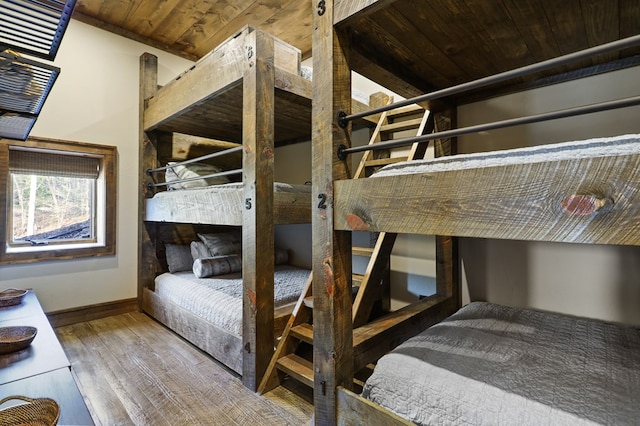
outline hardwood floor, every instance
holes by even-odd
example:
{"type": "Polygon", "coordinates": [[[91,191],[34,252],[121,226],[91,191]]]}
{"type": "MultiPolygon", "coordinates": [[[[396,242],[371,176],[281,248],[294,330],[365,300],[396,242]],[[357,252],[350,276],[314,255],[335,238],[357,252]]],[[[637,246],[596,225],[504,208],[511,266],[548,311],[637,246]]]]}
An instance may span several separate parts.
{"type": "Polygon", "coordinates": [[[310,402],[282,386],[260,397],[243,386],[238,376],[146,315],[138,312],[134,312],[57,328],[56,332],[71,363],[73,372],[96,425],[172,425],[301,425],[310,424],[313,408],[310,402]]]}

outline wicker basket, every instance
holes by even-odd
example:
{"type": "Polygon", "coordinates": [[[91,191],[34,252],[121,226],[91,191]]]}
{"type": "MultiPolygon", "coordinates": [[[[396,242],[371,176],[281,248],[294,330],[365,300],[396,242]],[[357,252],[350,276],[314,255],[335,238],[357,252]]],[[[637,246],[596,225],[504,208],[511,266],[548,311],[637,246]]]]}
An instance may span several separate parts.
{"type": "Polygon", "coordinates": [[[0,292],[0,307],[5,307],[17,305],[21,303],[23,298],[28,292],[28,290],[7,289],[0,292]]]}
{"type": "Polygon", "coordinates": [[[0,401],[0,406],[11,400],[20,400],[27,403],[12,406],[4,409],[0,409],[0,426],[15,426],[19,425],[30,426],[49,426],[56,425],[60,414],[59,406],[55,400],[47,398],[31,398],[23,396],[8,396],[0,401]]]}
{"type": "Polygon", "coordinates": [[[0,354],[4,354],[14,352],[28,347],[32,342],[36,336],[38,328],[30,326],[8,326],[6,327],[0,327],[0,354]]]}

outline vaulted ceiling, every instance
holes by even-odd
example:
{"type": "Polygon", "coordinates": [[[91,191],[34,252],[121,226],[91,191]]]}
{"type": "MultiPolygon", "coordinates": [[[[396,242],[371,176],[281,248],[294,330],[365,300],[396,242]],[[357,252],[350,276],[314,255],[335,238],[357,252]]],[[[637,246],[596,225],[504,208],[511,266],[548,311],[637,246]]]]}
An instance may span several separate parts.
{"type": "Polygon", "coordinates": [[[311,29],[312,11],[310,0],[78,0],[75,9],[73,17],[78,20],[189,59],[196,60],[203,56],[247,24],[263,30],[300,49],[304,57],[309,56],[311,51],[311,29]]]}

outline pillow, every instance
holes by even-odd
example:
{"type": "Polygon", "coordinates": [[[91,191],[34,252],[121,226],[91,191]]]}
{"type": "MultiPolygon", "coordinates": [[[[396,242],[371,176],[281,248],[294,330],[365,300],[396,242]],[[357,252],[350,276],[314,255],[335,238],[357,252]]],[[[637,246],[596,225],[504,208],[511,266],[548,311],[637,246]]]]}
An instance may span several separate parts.
{"type": "Polygon", "coordinates": [[[203,242],[199,241],[193,241],[190,245],[190,251],[193,261],[200,258],[210,257],[210,255],[207,247],[203,242]]]}
{"type": "MultiPolygon", "coordinates": [[[[169,169],[165,169],[165,182],[172,182],[178,180],[179,180],[179,178],[175,171],[171,168],[167,168],[169,169]]],[[[167,185],[167,189],[170,190],[174,190],[183,189],[183,187],[181,183],[174,183],[176,184],[167,185]]]]}
{"type": "Polygon", "coordinates": [[[288,262],[288,254],[287,250],[275,247],[274,252],[274,260],[275,265],[287,264],[288,262]]]}
{"type": "MultiPolygon", "coordinates": [[[[221,170],[219,167],[204,163],[196,162],[183,165],[175,165],[175,162],[170,162],[166,164],[171,167],[179,179],[187,179],[194,178],[220,172],[221,170]]],[[[197,179],[193,181],[181,182],[180,184],[182,188],[191,188],[228,183],[229,179],[225,176],[202,179],[197,179]]]]}
{"type": "Polygon", "coordinates": [[[192,270],[195,276],[199,278],[204,278],[236,272],[242,271],[242,261],[240,255],[228,255],[226,256],[222,256],[203,258],[199,258],[194,261],[192,270]]]}
{"type": "Polygon", "coordinates": [[[234,254],[241,254],[242,250],[242,237],[241,232],[224,232],[226,233],[206,234],[202,234],[198,233],[198,236],[205,245],[206,245],[209,252],[209,257],[213,257],[234,254]]]}
{"type": "Polygon", "coordinates": [[[169,272],[173,272],[188,271],[192,270],[193,262],[189,246],[167,243],[165,246],[165,251],[169,272]]]}

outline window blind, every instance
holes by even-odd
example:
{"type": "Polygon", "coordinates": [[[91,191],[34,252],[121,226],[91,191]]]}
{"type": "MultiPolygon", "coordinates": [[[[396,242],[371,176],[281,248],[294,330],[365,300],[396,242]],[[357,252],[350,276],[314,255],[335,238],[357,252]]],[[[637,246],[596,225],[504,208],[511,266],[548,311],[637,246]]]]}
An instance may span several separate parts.
{"type": "Polygon", "coordinates": [[[100,169],[100,158],[76,155],[70,155],[37,150],[9,149],[9,169],[12,173],[45,175],[50,176],[71,177],[93,179],[98,177],[100,169]]]}

